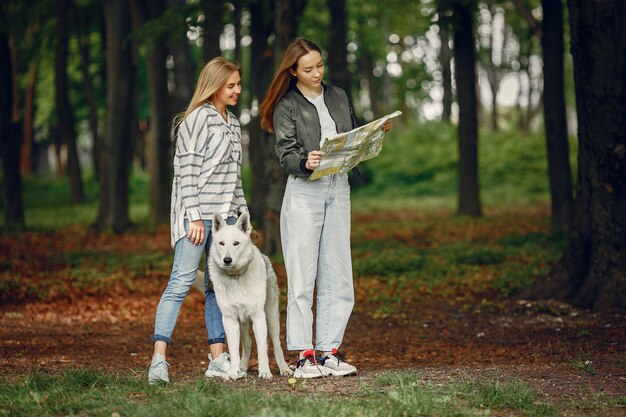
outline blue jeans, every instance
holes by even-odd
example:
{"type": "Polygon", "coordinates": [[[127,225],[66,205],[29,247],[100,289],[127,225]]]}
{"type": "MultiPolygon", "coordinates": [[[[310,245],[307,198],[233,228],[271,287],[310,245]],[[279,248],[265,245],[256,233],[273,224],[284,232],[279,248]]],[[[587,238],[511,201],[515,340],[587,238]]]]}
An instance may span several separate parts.
{"type": "Polygon", "coordinates": [[[354,303],[354,296],[350,241],[350,189],[346,174],[325,176],[315,181],[289,176],[282,204],[280,220],[281,241],[288,282],[287,328],[287,350],[304,350],[313,348],[312,338],[313,318],[312,308],[315,287],[317,291],[315,326],[315,350],[328,351],[340,347],[354,303]]]}
{"type": "MultiPolygon", "coordinates": [[[[205,219],[204,223],[205,235],[205,245],[194,246],[185,236],[176,242],[174,250],[174,259],[171,274],[167,286],[162,295],[156,313],[154,334],[152,338],[152,342],[161,341],[169,344],[182,303],[195,279],[203,252],[206,256],[204,267],[205,299],[205,323],[207,331],[209,344],[225,342],[225,335],[221,312],[218,306],[213,288],[209,284],[208,255],[212,240],[211,228],[213,222],[205,219]]],[[[227,225],[236,223],[236,218],[230,216],[227,220],[227,225]]],[[[188,220],[185,219],[184,224],[185,230],[188,231],[188,220]]]]}

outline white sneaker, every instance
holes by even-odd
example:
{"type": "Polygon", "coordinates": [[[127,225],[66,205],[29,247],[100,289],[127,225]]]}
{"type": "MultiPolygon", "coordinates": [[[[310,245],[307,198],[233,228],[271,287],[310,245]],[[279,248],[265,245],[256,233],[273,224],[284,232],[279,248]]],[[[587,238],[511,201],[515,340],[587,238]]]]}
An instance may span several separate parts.
{"type": "Polygon", "coordinates": [[[158,353],[153,356],[149,370],[148,375],[148,380],[149,384],[162,383],[170,383],[169,378],[168,369],[169,363],[165,362],[165,357],[161,354],[158,353]]]}
{"type": "Polygon", "coordinates": [[[357,373],[357,368],[350,364],[346,361],[344,356],[337,349],[333,349],[331,354],[324,357],[320,358],[320,360],[322,367],[328,370],[329,374],[336,376],[343,376],[355,374],[357,373]]]}
{"type": "Polygon", "coordinates": [[[329,371],[322,366],[317,363],[315,359],[314,350],[308,350],[304,352],[302,358],[298,360],[297,366],[294,373],[294,378],[317,378],[324,377],[329,375],[329,371]]]}
{"type": "MultiPolygon", "coordinates": [[[[207,378],[218,377],[224,379],[229,379],[230,363],[230,356],[228,352],[224,352],[217,357],[217,358],[213,360],[211,354],[208,355],[209,363],[205,375],[207,378]]],[[[238,379],[243,377],[247,375],[244,371],[238,370],[238,379]]]]}

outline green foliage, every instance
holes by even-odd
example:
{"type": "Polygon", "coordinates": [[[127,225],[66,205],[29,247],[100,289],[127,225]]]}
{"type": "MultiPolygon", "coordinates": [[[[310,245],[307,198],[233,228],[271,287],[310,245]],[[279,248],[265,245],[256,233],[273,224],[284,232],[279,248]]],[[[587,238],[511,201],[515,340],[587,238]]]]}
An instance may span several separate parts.
{"type": "Polygon", "coordinates": [[[373,253],[360,255],[355,253],[353,261],[353,268],[355,275],[360,276],[368,275],[373,276],[381,276],[392,277],[401,275],[414,276],[419,274],[425,262],[422,254],[408,247],[402,248],[390,248],[386,250],[380,250],[373,253]]]}
{"type": "Polygon", "coordinates": [[[436,385],[425,381],[416,373],[393,373],[380,376],[370,383],[362,383],[352,397],[317,395],[309,390],[306,381],[301,380],[289,390],[287,380],[279,379],[276,384],[284,384],[284,390],[276,389],[274,394],[268,394],[253,384],[227,384],[203,379],[164,386],[150,386],[143,380],[87,370],[74,370],[58,375],[35,373],[10,381],[0,379],[0,416],[27,416],[80,415],[84,414],[104,416],[118,415],[147,416],[240,416],[247,415],[270,416],[370,416],[391,415],[436,416],[442,417],[484,415],[506,411],[531,416],[554,416],[553,407],[539,403],[536,394],[522,383],[479,382],[470,380],[464,383],[436,385]]]}
{"type": "MultiPolygon", "coordinates": [[[[456,126],[432,122],[420,124],[409,122],[406,126],[396,125],[385,142],[383,150],[378,157],[364,163],[371,178],[370,183],[354,190],[356,206],[363,200],[367,204],[367,197],[375,197],[386,204],[392,204],[396,201],[435,201],[438,197],[444,205],[451,206],[456,196],[458,185],[458,146],[456,126]]],[[[481,199],[485,205],[522,204],[547,201],[549,193],[545,139],[540,133],[525,134],[517,131],[493,132],[481,129],[479,147],[479,175],[481,199]]],[[[570,148],[574,172],[575,168],[576,143],[572,142],[570,148]]]]}
{"type": "Polygon", "coordinates": [[[460,265],[464,264],[471,265],[496,265],[502,263],[505,257],[501,251],[488,247],[470,245],[466,243],[444,246],[438,253],[446,258],[448,262],[454,263],[460,265]]]}

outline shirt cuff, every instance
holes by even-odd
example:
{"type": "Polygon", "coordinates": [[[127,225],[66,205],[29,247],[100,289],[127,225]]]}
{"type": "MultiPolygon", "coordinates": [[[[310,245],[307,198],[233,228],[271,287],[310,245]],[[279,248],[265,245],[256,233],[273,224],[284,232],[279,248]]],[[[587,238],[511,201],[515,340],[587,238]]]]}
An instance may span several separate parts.
{"type": "Polygon", "coordinates": [[[300,160],[300,171],[305,174],[310,174],[314,171],[306,168],[306,164],[307,158],[304,158],[300,160]]]}
{"type": "Polygon", "coordinates": [[[202,219],[200,210],[198,209],[192,209],[186,211],[187,217],[189,221],[193,221],[200,220],[202,219]]]}

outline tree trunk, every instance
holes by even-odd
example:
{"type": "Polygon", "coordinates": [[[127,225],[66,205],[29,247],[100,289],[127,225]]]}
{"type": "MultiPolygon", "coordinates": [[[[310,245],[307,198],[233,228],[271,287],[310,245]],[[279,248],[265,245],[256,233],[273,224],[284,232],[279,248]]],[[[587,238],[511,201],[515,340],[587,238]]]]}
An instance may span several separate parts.
{"type": "Polygon", "coordinates": [[[572,180],[569,153],[564,86],[563,59],[564,54],[562,4],[562,0],[542,0],[543,12],[542,41],[544,68],[544,113],[551,198],[551,229],[555,232],[569,230],[572,221],[573,207],[572,180]]]}
{"type": "Polygon", "coordinates": [[[76,28],[80,57],[81,68],[83,75],[83,88],[85,99],[88,109],[88,120],[89,126],[92,136],[93,145],[92,152],[95,179],[99,179],[100,172],[98,163],[101,144],[101,140],[99,132],[99,120],[92,77],[89,68],[91,63],[90,54],[90,50],[89,33],[90,31],[88,22],[92,17],[85,14],[92,12],[92,7],[79,15],[77,8],[75,15],[74,23],[76,28]]]}
{"type": "Polygon", "coordinates": [[[22,196],[22,183],[19,164],[20,158],[20,146],[21,138],[19,134],[19,115],[17,109],[15,93],[16,89],[15,82],[15,77],[7,33],[5,31],[7,18],[4,7],[0,7],[0,78],[2,95],[0,93],[0,156],[2,164],[3,181],[4,231],[12,231],[21,232],[25,227],[24,212],[22,196]]]}
{"type": "Polygon", "coordinates": [[[348,96],[349,102],[352,103],[351,85],[347,59],[347,27],[346,4],[346,0],[327,0],[327,4],[330,11],[331,18],[330,31],[330,42],[328,46],[328,58],[327,58],[330,83],[344,89],[348,96]]]}
{"type": "Polygon", "coordinates": [[[37,82],[37,74],[39,67],[39,54],[30,62],[26,88],[24,94],[23,132],[20,156],[20,172],[24,176],[33,174],[33,155],[34,133],[35,103],[35,94],[37,82]]]}
{"type": "MultiPolygon", "coordinates": [[[[287,176],[280,166],[274,150],[275,140],[267,140],[265,144],[264,154],[269,156],[265,162],[265,173],[264,177],[268,182],[267,193],[265,197],[264,214],[264,235],[263,248],[266,253],[277,253],[281,251],[280,228],[279,223],[281,206],[285,188],[287,176]]],[[[273,67],[277,68],[290,41],[297,35],[297,14],[292,0],[275,0],[275,24],[274,63],[273,67]]]]}
{"type": "MultiPolygon", "coordinates": [[[[170,109],[173,114],[177,114],[185,111],[190,102],[194,92],[196,79],[196,70],[197,66],[193,59],[189,42],[185,32],[179,40],[174,41],[170,48],[170,52],[174,61],[173,75],[174,83],[174,88],[170,94],[171,105],[170,109]]],[[[185,0],[169,0],[169,4],[185,4],[185,0]]]]}
{"type": "Polygon", "coordinates": [[[450,23],[448,19],[444,17],[441,12],[438,24],[441,42],[440,63],[442,70],[443,95],[442,102],[443,109],[442,114],[442,121],[450,123],[451,119],[451,111],[453,99],[452,84],[452,74],[451,67],[452,53],[449,44],[449,27],[450,23]]]}
{"type": "Polygon", "coordinates": [[[494,53],[494,46],[496,39],[500,39],[496,34],[495,29],[495,21],[496,15],[493,1],[489,1],[487,5],[490,16],[490,30],[488,51],[489,55],[488,59],[484,66],[491,92],[491,109],[490,120],[491,128],[494,132],[499,130],[498,116],[497,97],[502,77],[502,70],[501,65],[506,37],[506,28],[501,32],[501,41],[500,56],[496,57],[494,53]]]}
{"type": "MultiPolygon", "coordinates": [[[[145,136],[148,140],[147,147],[147,160],[149,176],[149,221],[155,224],[169,222],[170,206],[170,179],[169,172],[171,143],[170,138],[171,115],[169,109],[169,93],[167,89],[167,77],[165,40],[152,36],[148,42],[146,67],[148,83],[150,112],[149,130],[150,134],[145,136]]],[[[140,24],[144,24],[148,21],[160,18],[166,10],[165,0],[137,1],[140,24]]]]}
{"type": "Polygon", "coordinates": [[[577,108],[579,149],[578,181],[570,243],[563,256],[546,279],[538,281],[527,295],[543,298],[552,297],[568,301],[574,305],[599,311],[626,311],[626,130],[626,89],[624,85],[626,70],[626,2],[617,2],[569,0],[572,53],[573,57],[577,108]]]}
{"type": "Polygon", "coordinates": [[[100,191],[101,195],[97,225],[101,228],[111,229],[116,233],[122,233],[130,226],[129,211],[129,178],[135,138],[129,133],[134,130],[132,125],[133,117],[135,70],[130,43],[126,41],[131,32],[130,12],[128,2],[121,0],[107,0],[104,2],[107,45],[107,109],[105,130],[104,165],[100,191]]]}
{"type": "Polygon", "coordinates": [[[373,73],[374,65],[374,61],[373,56],[367,45],[361,45],[361,51],[360,58],[358,61],[359,71],[364,79],[367,80],[368,86],[368,93],[370,100],[370,109],[374,117],[380,117],[383,113],[381,106],[381,101],[379,92],[377,88],[376,81],[373,73]]]}
{"type": "Polygon", "coordinates": [[[212,59],[221,55],[220,42],[220,37],[223,27],[222,18],[223,4],[223,0],[204,0],[204,28],[203,37],[202,56],[205,63],[212,59]]]}
{"type": "Polygon", "coordinates": [[[68,39],[68,13],[71,6],[70,0],[58,0],[57,5],[56,47],[55,70],[55,93],[59,131],[62,137],[62,141],[67,147],[68,172],[71,194],[71,200],[73,204],[84,202],[84,194],[79,161],[78,156],[77,137],[74,118],[68,95],[69,89],[67,79],[68,39]]]}
{"type": "Polygon", "coordinates": [[[453,11],[455,71],[459,112],[458,136],[459,144],[459,190],[458,215],[482,216],[482,212],[479,194],[478,169],[478,160],[477,149],[478,145],[476,79],[473,21],[472,6],[468,6],[465,2],[459,0],[454,2],[453,11]]]}

